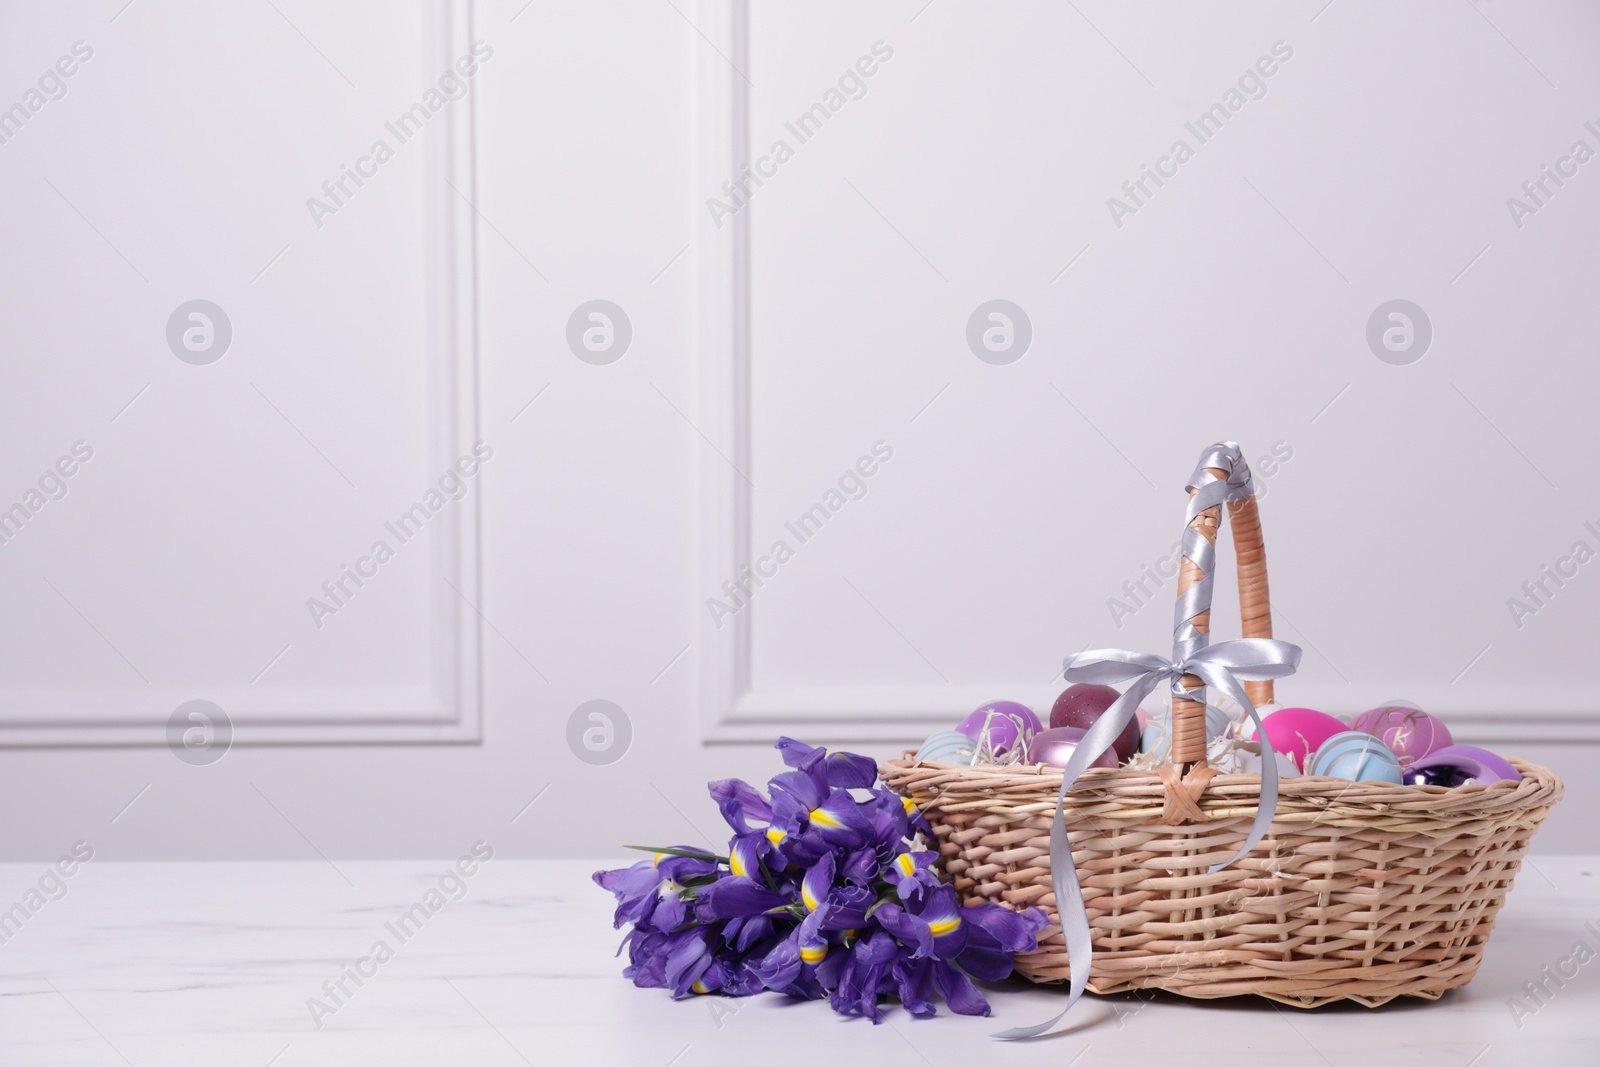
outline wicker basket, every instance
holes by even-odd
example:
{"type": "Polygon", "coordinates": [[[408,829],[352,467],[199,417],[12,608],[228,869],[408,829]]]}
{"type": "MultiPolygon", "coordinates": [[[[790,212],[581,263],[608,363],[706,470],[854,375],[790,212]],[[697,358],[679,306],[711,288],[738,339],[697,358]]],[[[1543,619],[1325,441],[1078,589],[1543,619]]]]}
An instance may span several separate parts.
{"type": "MultiPolygon", "coordinates": [[[[1175,696],[1172,750],[1177,766],[1149,771],[1096,769],[1085,772],[1065,798],[1065,818],[1094,948],[1087,989],[1101,994],[1153,987],[1200,999],[1254,993],[1288,1005],[1311,1007],[1342,999],[1374,1007],[1401,995],[1431,999],[1472,979],[1498,912],[1537,827],[1563,792],[1559,779],[1548,769],[1513,758],[1524,779],[1451,789],[1309,777],[1284,779],[1270,829],[1250,853],[1222,871],[1207,872],[1238,850],[1258,810],[1260,776],[1209,773],[1205,766],[1204,705],[1175,696]]],[[[1036,982],[1066,982],[1070,972],[1051,884],[1050,829],[1063,773],[1051,766],[974,766],[918,761],[908,755],[881,768],[886,785],[913,800],[935,828],[945,874],[968,904],[990,899],[1019,907],[1042,905],[1052,918],[1038,951],[1017,957],[1016,972],[1036,982]]],[[[1236,445],[1208,449],[1201,466],[1230,485],[1228,503],[1239,565],[1241,611],[1246,637],[1272,636],[1259,514],[1236,445]]],[[[1220,521],[1220,506],[1198,512],[1189,527],[1214,544],[1220,521]]],[[[1179,597],[1206,577],[1186,554],[1179,577],[1179,597]]],[[[1272,702],[1272,682],[1245,683],[1253,703],[1272,702]]],[[[1209,596],[1189,621],[1203,636],[1209,628],[1209,596]]],[[[1200,683],[1186,675],[1186,691],[1200,683]]]]}

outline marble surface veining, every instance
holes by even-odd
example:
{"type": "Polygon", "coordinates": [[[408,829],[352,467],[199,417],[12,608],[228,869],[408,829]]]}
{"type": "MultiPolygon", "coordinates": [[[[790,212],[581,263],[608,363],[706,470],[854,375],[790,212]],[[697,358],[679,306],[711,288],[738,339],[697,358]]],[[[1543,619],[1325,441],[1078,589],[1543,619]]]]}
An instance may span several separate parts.
{"type": "Polygon", "coordinates": [[[1600,871],[1600,857],[1542,857],[1522,871],[1474,983],[1435,1002],[1403,1002],[1377,1010],[1338,1006],[1304,1013],[1252,998],[1202,1003],[1164,995],[1087,997],[1061,1033],[1033,1043],[1002,1045],[990,1033],[1053,1015],[1060,991],[1016,982],[987,987],[993,1017],[913,1019],[897,1008],[883,1025],[837,1017],[824,1005],[776,998],[671,1000],[662,990],[639,990],[620,977],[608,897],[588,880],[596,862],[488,860],[463,877],[450,858],[434,862],[82,863],[67,878],[50,878],[51,863],[0,864],[0,1065],[188,1065],[627,1064],[631,1067],[687,1067],[692,1064],[1117,1065],[1300,1064],[1474,1067],[1600,1064],[1600,957],[1600,871]]]}

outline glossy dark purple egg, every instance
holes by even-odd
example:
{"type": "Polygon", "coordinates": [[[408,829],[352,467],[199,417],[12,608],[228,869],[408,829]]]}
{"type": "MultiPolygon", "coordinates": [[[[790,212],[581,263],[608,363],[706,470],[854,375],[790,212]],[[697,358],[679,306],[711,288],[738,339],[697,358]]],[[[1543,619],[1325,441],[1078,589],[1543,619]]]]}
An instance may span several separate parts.
{"type": "Polygon", "coordinates": [[[1455,788],[1475,781],[1471,771],[1463,767],[1447,764],[1439,764],[1425,767],[1407,769],[1403,774],[1403,783],[1409,785],[1428,785],[1455,788]]]}

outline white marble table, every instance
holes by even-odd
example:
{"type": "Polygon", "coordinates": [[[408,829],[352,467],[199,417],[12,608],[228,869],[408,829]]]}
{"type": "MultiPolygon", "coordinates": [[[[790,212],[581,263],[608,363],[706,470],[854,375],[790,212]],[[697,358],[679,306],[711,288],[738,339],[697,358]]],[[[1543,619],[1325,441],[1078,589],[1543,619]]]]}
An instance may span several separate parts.
{"type": "MultiPolygon", "coordinates": [[[[638,990],[620,977],[608,897],[587,879],[595,862],[490,860],[465,881],[464,895],[397,933],[392,925],[435,884],[450,862],[83,864],[32,914],[0,926],[0,1065],[169,1065],[628,1064],[637,1067],[701,1064],[1117,1064],[1330,1064],[1474,1067],[1600,1063],[1600,959],[1583,966],[1536,1012],[1516,1019],[1507,1001],[1569,956],[1579,938],[1600,947],[1600,857],[1546,857],[1522,873],[1475,982],[1438,1002],[1297,1012],[1257,1000],[1202,1003],[1166,997],[1088,998],[1066,1033],[1028,1044],[1002,1045],[988,1034],[1052,1014],[1059,993],[1016,983],[989,990],[994,1017],[913,1020],[897,1009],[884,1025],[838,1018],[823,1004],[795,1004],[776,997],[673,1001],[661,990],[638,990]],[[362,986],[346,977],[342,1006],[315,1025],[308,999],[336,1003],[324,990],[381,939],[397,950],[391,960],[363,964],[362,986]]],[[[49,864],[0,864],[0,910],[25,899],[49,864]]]]}

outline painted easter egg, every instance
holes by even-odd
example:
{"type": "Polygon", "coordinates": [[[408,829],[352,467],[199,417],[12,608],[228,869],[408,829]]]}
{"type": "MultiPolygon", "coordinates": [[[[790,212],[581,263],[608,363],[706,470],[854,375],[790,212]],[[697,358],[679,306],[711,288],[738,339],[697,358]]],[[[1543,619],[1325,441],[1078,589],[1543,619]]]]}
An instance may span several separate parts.
{"type": "MultiPolygon", "coordinates": [[[[1029,763],[1041,763],[1064,768],[1088,731],[1079,727],[1066,726],[1048,729],[1040,732],[1033,740],[1028,752],[1029,763]]],[[[1091,761],[1089,767],[1119,767],[1120,761],[1114,749],[1108,749],[1091,761]]]]}
{"type": "Polygon", "coordinates": [[[1388,782],[1399,785],[1402,781],[1402,772],[1398,756],[1374,735],[1363,731],[1344,731],[1335,734],[1324,741],[1316,748],[1307,769],[1309,775],[1341,778],[1356,781],[1388,782]]]}
{"type": "Polygon", "coordinates": [[[1452,745],[1432,752],[1413,763],[1411,770],[1420,774],[1419,784],[1448,784],[1454,786],[1477,783],[1485,784],[1503,780],[1520,781],[1523,776],[1510,763],[1493,752],[1471,745],[1452,745]]]}
{"type": "Polygon", "coordinates": [[[1453,744],[1451,733],[1441,720],[1421,710],[1402,705],[1392,705],[1373,709],[1356,716],[1349,729],[1370,733],[1376,736],[1397,755],[1403,768],[1408,768],[1418,759],[1453,744]]]}
{"type": "Polygon", "coordinates": [[[965,717],[956,727],[957,732],[975,740],[985,742],[991,752],[998,755],[1018,747],[1024,748],[1043,727],[1034,712],[1023,704],[1009,701],[995,701],[983,705],[965,717]]]}
{"type": "Polygon", "coordinates": [[[972,737],[955,731],[942,731],[932,735],[924,741],[916,754],[916,759],[920,761],[934,761],[970,764],[976,751],[977,743],[972,737]]]}
{"type": "MultiPolygon", "coordinates": [[[[1273,748],[1288,755],[1300,770],[1306,770],[1308,756],[1330,737],[1347,730],[1346,726],[1333,716],[1307,708],[1291,707],[1275,711],[1263,720],[1263,727],[1273,748]]],[[[1259,732],[1252,732],[1250,740],[1259,740],[1259,732]]]]}
{"type": "MultiPolygon", "coordinates": [[[[1171,711],[1163,711],[1151,716],[1140,737],[1139,752],[1154,753],[1157,757],[1165,757],[1170,749],[1171,711]]],[[[1208,742],[1226,733],[1232,724],[1228,716],[1218,708],[1207,706],[1206,711],[1206,729],[1208,742]]]]}
{"type": "MultiPolygon", "coordinates": [[[[1102,716],[1121,695],[1115,688],[1104,685],[1079,683],[1070,686],[1056,698],[1049,717],[1050,728],[1075,727],[1087,730],[1102,716]]],[[[1112,744],[1120,760],[1126,760],[1139,750],[1140,726],[1132,719],[1112,744]]]]}

